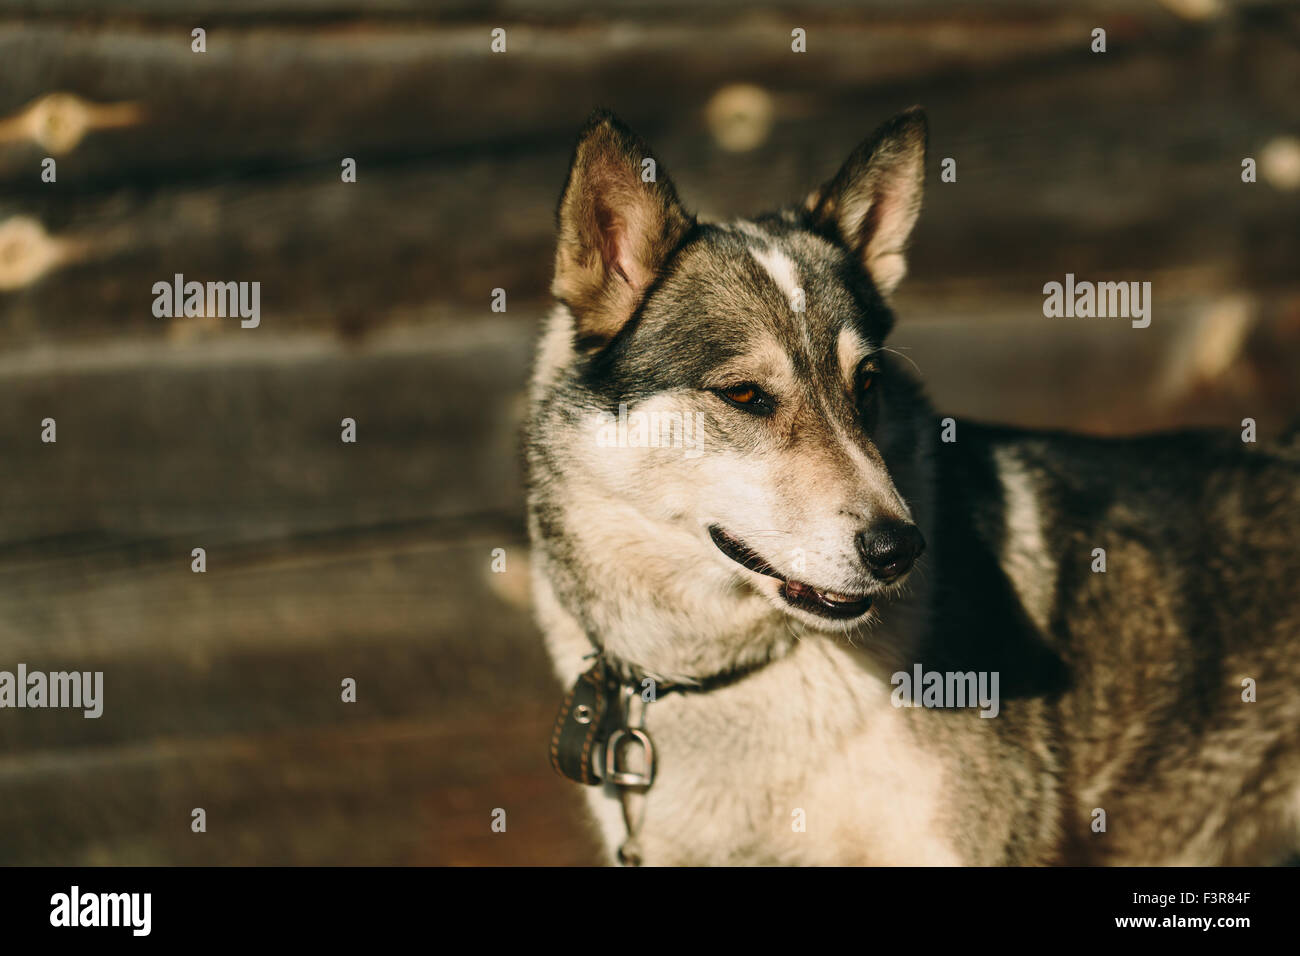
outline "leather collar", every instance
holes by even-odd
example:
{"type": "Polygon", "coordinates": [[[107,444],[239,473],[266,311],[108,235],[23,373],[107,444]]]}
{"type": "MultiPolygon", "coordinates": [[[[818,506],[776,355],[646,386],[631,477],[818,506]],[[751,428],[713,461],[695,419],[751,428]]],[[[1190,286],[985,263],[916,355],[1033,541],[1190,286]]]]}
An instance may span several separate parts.
{"type": "Polygon", "coordinates": [[[740,681],[766,665],[767,661],[689,682],[665,682],[649,676],[638,676],[632,669],[613,663],[598,650],[592,667],[581,674],[560,705],[550,742],[550,763],[564,777],[585,785],[599,785],[606,781],[622,787],[650,787],[655,773],[655,750],[644,724],[645,705],[671,693],[707,693],[740,681]],[[628,770],[623,753],[630,744],[638,744],[644,753],[640,770],[628,770]]]}

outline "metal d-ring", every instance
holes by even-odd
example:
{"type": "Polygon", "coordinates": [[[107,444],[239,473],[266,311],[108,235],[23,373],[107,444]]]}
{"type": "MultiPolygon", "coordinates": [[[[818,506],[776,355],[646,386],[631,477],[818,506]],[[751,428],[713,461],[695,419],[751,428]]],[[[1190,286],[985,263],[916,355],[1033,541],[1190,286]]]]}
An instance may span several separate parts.
{"type": "Polygon", "coordinates": [[[622,787],[649,787],[653,783],[656,767],[656,759],[654,746],[649,734],[639,728],[621,728],[611,734],[606,745],[604,781],[622,787]],[[635,742],[640,744],[643,750],[645,771],[640,772],[620,769],[619,759],[620,747],[626,742],[635,742]]]}

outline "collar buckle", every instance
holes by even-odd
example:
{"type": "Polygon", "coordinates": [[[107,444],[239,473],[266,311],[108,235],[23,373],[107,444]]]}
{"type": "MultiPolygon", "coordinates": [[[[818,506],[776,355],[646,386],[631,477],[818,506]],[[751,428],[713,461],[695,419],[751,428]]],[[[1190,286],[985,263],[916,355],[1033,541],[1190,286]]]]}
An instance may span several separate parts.
{"type": "Polygon", "coordinates": [[[654,780],[656,768],[656,754],[652,739],[643,728],[625,727],[616,729],[608,738],[605,750],[604,781],[619,787],[638,787],[649,788],[654,780]],[[643,770],[629,770],[626,763],[620,761],[624,747],[632,742],[641,746],[643,770]]]}

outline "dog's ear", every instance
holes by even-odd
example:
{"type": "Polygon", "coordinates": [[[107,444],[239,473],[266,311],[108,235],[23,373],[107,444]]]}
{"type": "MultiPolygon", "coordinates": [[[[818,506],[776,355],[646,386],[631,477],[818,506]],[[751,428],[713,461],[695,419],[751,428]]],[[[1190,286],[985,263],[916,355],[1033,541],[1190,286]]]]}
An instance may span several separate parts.
{"type": "Polygon", "coordinates": [[[581,132],[558,210],[558,234],[553,294],[568,306],[575,318],[577,347],[587,351],[607,343],[629,319],[665,261],[694,223],[679,202],[673,185],[644,142],[610,113],[597,111],[581,132]]]}
{"type": "Polygon", "coordinates": [[[836,236],[860,261],[882,295],[889,296],[906,273],[905,247],[920,210],[924,184],[928,129],[926,117],[921,107],[912,107],[886,122],[857,147],[834,178],[806,198],[805,207],[815,227],[836,236]]]}

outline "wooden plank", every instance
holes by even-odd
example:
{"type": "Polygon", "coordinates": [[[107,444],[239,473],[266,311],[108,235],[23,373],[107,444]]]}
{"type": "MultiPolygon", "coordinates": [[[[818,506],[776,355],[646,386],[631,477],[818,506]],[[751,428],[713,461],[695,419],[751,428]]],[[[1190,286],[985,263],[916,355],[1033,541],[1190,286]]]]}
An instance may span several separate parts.
{"type": "Polygon", "coordinates": [[[88,720],[79,711],[9,710],[0,726],[0,749],[11,756],[57,746],[114,745],[163,733],[180,736],[265,732],[288,726],[345,724],[382,718],[445,715],[469,707],[509,707],[523,701],[547,701],[558,692],[528,613],[528,564],[521,528],[487,526],[453,541],[387,531],[340,533],[311,540],[267,541],[209,548],[207,573],[191,572],[189,552],[177,549],[145,557],[129,546],[66,552],[37,561],[10,559],[0,562],[5,591],[0,600],[0,667],[9,670],[20,660],[35,670],[102,670],[106,684],[104,716],[88,720]],[[361,685],[356,705],[340,704],[340,682],[350,675],[361,685]],[[489,572],[493,548],[506,549],[507,572],[489,572]]]}
{"type": "MultiPolygon", "coordinates": [[[[694,125],[709,96],[722,85],[750,80],[772,91],[779,119],[797,118],[828,96],[888,92],[1015,71],[1025,82],[1071,58],[1084,58],[1097,14],[1047,5],[1035,16],[978,17],[946,15],[871,18],[855,14],[804,22],[812,38],[807,55],[790,52],[791,16],[774,12],[741,14],[704,23],[662,15],[633,20],[528,21],[511,25],[508,53],[494,56],[488,48],[494,21],[394,25],[379,22],[290,27],[263,25],[213,27],[205,55],[190,52],[189,27],[120,24],[98,31],[69,31],[61,23],[38,20],[0,21],[0,58],[7,64],[0,115],[15,115],[47,93],[68,92],[96,103],[132,103],[146,114],[140,124],[92,132],[62,163],[61,182],[86,189],[125,179],[147,187],[182,176],[220,177],[315,163],[337,167],[340,157],[353,155],[365,163],[489,145],[531,149],[542,139],[567,145],[574,126],[595,105],[612,105],[653,131],[686,121],[694,125]]],[[[1111,61],[1156,49],[1196,58],[1203,43],[1225,36],[1220,22],[1188,25],[1155,4],[1110,21],[1111,61]]],[[[27,138],[0,148],[0,182],[40,185],[35,175],[46,151],[27,138]]],[[[1267,9],[1238,23],[1233,46],[1278,27],[1267,9]]]]}
{"type": "MultiPolygon", "coordinates": [[[[329,18],[379,17],[416,21],[434,19],[522,20],[592,18],[639,20],[671,17],[685,20],[712,19],[736,13],[733,0],[624,0],[614,8],[595,8],[581,0],[368,0],[361,12],[354,0],[227,0],[218,10],[206,11],[200,19],[219,22],[300,19],[313,22],[329,18]]],[[[47,18],[82,16],[106,16],[166,19],[188,22],[196,17],[192,5],[181,0],[136,0],[127,12],[108,0],[0,0],[0,15],[40,14],[47,18]]],[[[903,5],[894,0],[806,0],[798,8],[805,17],[869,17],[873,19],[944,16],[958,18],[971,15],[970,5],[959,0],[915,0],[903,5]]],[[[1194,16],[1196,5],[1150,0],[1072,0],[1073,9],[1095,15],[1124,15],[1132,17],[1194,16]]],[[[977,13],[984,17],[1021,17],[1057,13],[1057,0],[983,0],[977,13]]],[[[781,0],[750,0],[743,8],[749,12],[785,12],[789,6],[781,0]]],[[[1277,0],[1224,0],[1221,6],[1230,9],[1269,5],[1277,0]]]]}
{"type": "Polygon", "coordinates": [[[551,715],[538,710],[468,714],[444,721],[363,723],[348,729],[317,730],[201,741],[143,741],[130,747],[67,755],[43,769],[17,774],[0,763],[0,860],[11,865],[569,865],[598,863],[595,843],[582,814],[577,787],[558,777],[544,761],[544,749],[516,746],[515,739],[542,740],[551,715]],[[190,832],[191,811],[197,806],[207,811],[207,833],[190,832]],[[492,813],[498,808],[506,810],[506,832],[491,831],[492,813]]]}
{"type": "MultiPolygon", "coordinates": [[[[799,195],[828,175],[871,124],[908,100],[926,100],[932,113],[936,164],[916,240],[909,289],[964,282],[975,300],[1009,286],[1028,289],[1067,272],[1123,279],[1173,267],[1203,272],[1209,293],[1288,283],[1300,250],[1294,223],[1300,194],[1240,181],[1240,160],[1300,123],[1300,103],[1289,93],[1288,78],[1300,78],[1300,52],[1259,30],[1222,43],[1206,37],[1191,49],[1158,47],[1108,59],[1086,56],[1036,74],[982,75],[963,85],[915,82],[884,91],[844,85],[803,115],[783,118],[762,147],[740,155],[719,150],[689,110],[647,131],[691,206],[707,214],[749,213],[799,195]],[[937,160],[958,159],[958,182],[938,182],[937,160]]],[[[346,336],[455,311],[486,315],[493,288],[506,288],[512,304],[544,302],[552,252],[552,211],[581,109],[526,148],[364,166],[358,184],[340,184],[333,161],[276,176],[92,194],[45,187],[0,201],[0,220],[29,216],[72,249],[67,263],[20,290],[0,294],[0,341],[10,344],[87,337],[184,334],[194,321],[167,322],[151,316],[152,285],[180,272],[192,278],[263,282],[263,330],[328,329],[346,336]]]]}
{"type": "Polygon", "coordinates": [[[546,740],[560,693],[525,607],[527,565],[519,529],[499,529],[452,542],[423,540],[414,529],[322,536],[308,542],[262,542],[211,551],[207,574],[190,573],[185,554],[144,556],[127,547],[0,563],[0,666],[103,671],[103,715],[95,720],[65,710],[6,710],[0,724],[0,859],[6,863],[427,864],[585,863],[594,860],[575,788],[555,776],[546,761],[546,740]],[[507,573],[489,572],[491,547],[507,548],[507,573]],[[208,811],[209,833],[190,833],[190,809],[208,811]],[[346,676],[357,680],[357,703],[340,702],[340,682],[346,676]],[[507,834],[492,833],[491,812],[499,806],[508,812],[507,834]]]}
{"type": "MultiPolygon", "coordinates": [[[[192,573],[188,549],[196,537],[150,538],[130,535],[54,539],[0,553],[0,661],[46,670],[104,670],[107,686],[104,717],[92,720],[67,711],[9,711],[0,726],[0,750],[13,760],[57,748],[122,745],[161,734],[190,738],[414,716],[430,718],[476,708],[507,709],[528,701],[550,704],[558,692],[526,611],[528,566],[519,521],[481,515],[458,523],[414,524],[239,540],[221,527],[198,533],[208,545],[208,572],[192,573]],[[356,706],[341,706],[338,686],[344,675],[356,678],[362,689],[356,706]],[[507,572],[490,573],[492,549],[506,549],[507,572]]],[[[19,480],[31,480],[31,471],[18,470],[19,480]]],[[[541,749],[544,734],[531,742],[541,749]]]]}
{"type": "Polygon", "coordinates": [[[470,515],[520,514],[517,396],[531,355],[532,333],[518,328],[507,341],[468,342],[445,349],[435,343],[397,353],[358,353],[336,344],[326,352],[259,349],[255,340],[241,353],[209,352],[203,341],[137,353],[134,364],[101,368],[72,365],[66,354],[28,374],[0,375],[0,442],[13,483],[7,490],[0,545],[80,534],[176,541],[188,553],[195,535],[234,540],[470,515]],[[40,422],[47,417],[57,420],[57,444],[40,442],[40,422]],[[357,421],[357,443],[342,443],[340,423],[347,416],[357,421]]]}

